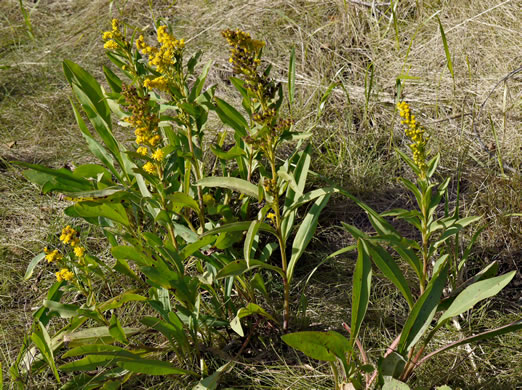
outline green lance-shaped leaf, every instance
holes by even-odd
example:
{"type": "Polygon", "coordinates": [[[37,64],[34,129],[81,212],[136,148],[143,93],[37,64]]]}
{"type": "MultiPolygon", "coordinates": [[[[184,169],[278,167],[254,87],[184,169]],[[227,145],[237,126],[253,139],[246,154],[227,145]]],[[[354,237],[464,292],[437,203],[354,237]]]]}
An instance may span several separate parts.
{"type": "Polygon", "coordinates": [[[403,372],[406,362],[403,356],[394,351],[387,356],[379,359],[378,364],[378,370],[380,375],[385,376],[395,377],[399,377],[402,372],[403,372]]]}
{"type": "Polygon", "coordinates": [[[135,294],[135,290],[131,290],[123,293],[104,302],[99,305],[99,308],[102,312],[108,310],[119,308],[125,304],[125,303],[132,302],[146,301],[149,299],[139,294],[135,294]]]}
{"type": "Polygon", "coordinates": [[[419,176],[421,175],[421,171],[420,170],[416,165],[413,160],[408,157],[405,153],[400,150],[396,148],[395,149],[396,151],[403,160],[404,161],[407,163],[417,176],[419,176]]]}
{"type": "MultiPolygon", "coordinates": [[[[110,109],[108,105],[104,94],[100,85],[92,75],[91,75],[81,67],[73,62],[68,60],[63,60],[63,68],[65,76],[71,86],[77,86],[84,96],[78,96],[81,103],[89,107],[103,119],[110,130],[111,125],[110,114],[110,109]]],[[[108,139],[109,143],[108,147],[117,145],[111,133],[108,139]]],[[[100,134],[104,139],[105,134],[100,134]]]]}
{"type": "MultiPolygon", "coordinates": [[[[298,206],[296,202],[298,198],[301,199],[305,187],[311,160],[311,146],[309,144],[303,151],[298,153],[299,158],[294,169],[291,173],[293,176],[293,180],[297,187],[298,192],[291,186],[288,187],[285,198],[285,203],[283,211],[284,215],[281,228],[282,235],[284,240],[287,240],[292,229],[296,214],[295,210],[298,206]]],[[[288,160],[290,164],[293,160],[294,156],[288,160]]],[[[288,167],[286,172],[290,172],[290,168],[288,167]]]]}
{"type": "Polygon", "coordinates": [[[186,194],[182,192],[175,192],[175,193],[168,195],[168,199],[176,205],[179,205],[183,207],[187,207],[192,209],[197,212],[201,211],[200,210],[199,204],[193,198],[186,194]]]}
{"type": "Polygon", "coordinates": [[[283,215],[283,220],[289,217],[290,214],[297,208],[305,204],[322,196],[334,193],[336,192],[336,189],[332,187],[326,187],[314,190],[313,190],[297,198],[292,201],[290,207],[285,207],[283,215]]]}
{"type": "MultiPolygon", "coordinates": [[[[100,326],[102,327],[97,327],[85,329],[74,332],[64,334],[63,341],[69,344],[70,347],[82,346],[83,345],[99,343],[110,344],[115,342],[115,340],[111,335],[109,331],[109,327],[105,326],[100,326]]],[[[127,337],[140,333],[142,330],[136,328],[124,327],[123,331],[127,337]]]]}
{"type": "Polygon", "coordinates": [[[438,166],[440,159],[440,153],[438,153],[427,163],[428,167],[427,178],[431,178],[436,170],[438,166]]]}
{"type": "Polygon", "coordinates": [[[318,198],[314,203],[300,225],[292,244],[292,255],[288,264],[287,275],[288,283],[290,283],[292,278],[295,266],[307,247],[315,232],[317,226],[320,213],[329,201],[330,195],[326,195],[318,198]]]}
{"type": "Polygon", "coordinates": [[[115,167],[113,158],[109,152],[97,141],[94,138],[88,129],[78,109],[71,99],[70,101],[76,121],[91,153],[103,163],[120,182],[122,182],[122,177],[120,173],[115,167]]]}
{"type": "Polygon", "coordinates": [[[128,343],[125,333],[121,324],[119,320],[115,314],[114,313],[111,317],[109,327],[109,332],[112,337],[121,343],[126,344],[128,343]]]}
{"type": "Polygon", "coordinates": [[[77,213],[79,215],[83,217],[104,217],[119,223],[125,226],[131,226],[125,209],[121,204],[117,203],[112,204],[106,203],[101,204],[93,202],[81,202],[74,205],[74,209],[77,213]]]}
{"type": "Polygon", "coordinates": [[[111,252],[113,256],[117,259],[132,260],[137,264],[141,266],[148,266],[152,265],[152,260],[147,256],[132,246],[116,246],[111,248],[111,252]]]}
{"type": "Polygon", "coordinates": [[[141,323],[154,329],[163,334],[171,343],[175,348],[179,347],[184,348],[189,345],[184,329],[180,323],[178,328],[178,323],[173,323],[153,317],[146,316],[140,319],[141,323]],[[178,346],[175,344],[178,343],[178,346]]]}
{"type": "Polygon", "coordinates": [[[121,358],[115,363],[120,367],[125,369],[131,372],[149,375],[192,375],[197,376],[196,373],[173,366],[171,362],[147,359],[137,358],[121,358]]]}
{"type": "Polygon", "coordinates": [[[253,303],[249,303],[246,307],[240,308],[237,313],[236,316],[230,323],[231,328],[243,338],[244,334],[241,324],[240,319],[256,314],[260,315],[266,318],[271,321],[276,322],[274,318],[258,305],[253,303]]]}
{"type": "Polygon", "coordinates": [[[259,192],[257,186],[245,180],[239,178],[227,177],[206,177],[196,182],[196,185],[204,187],[215,187],[226,188],[231,190],[236,191],[251,197],[258,199],[259,192]]]}
{"type": "Polygon", "coordinates": [[[384,382],[385,382],[382,388],[382,390],[410,390],[410,387],[405,383],[391,377],[388,377],[384,378],[384,382]]]}
{"type": "Polygon", "coordinates": [[[103,201],[107,202],[117,196],[118,200],[127,196],[128,198],[128,193],[120,186],[113,186],[98,190],[84,191],[67,192],[63,192],[64,195],[75,200],[103,201]]]}
{"type": "MultiPolygon", "coordinates": [[[[244,231],[248,230],[251,224],[251,221],[244,221],[242,222],[235,222],[223,225],[206,232],[202,236],[212,235],[220,233],[244,231]]],[[[259,225],[259,230],[271,233],[271,234],[276,235],[275,229],[271,226],[263,222],[259,225]]]]}
{"type": "Polygon", "coordinates": [[[496,295],[512,280],[516,273],[516,271],[512,271],[512,272],[499,276],[477,282],[464,289],[455,299],[446,312],[439,318],[438,324],[442,324],[446,320],[456,316],[472,308],[477,303],[482,300],[496,295]]]}
{"type": "Polygon", "coordinates": [[[365,242],[369,250],[372,259],[376,265],[383,273],[399,290],[406,300],[410,308],[412,308],[414,304],[411,292],[407,282],[402,272],[390,254],[385,250],[379,246],[365,242]]]}
{"type": "Polygon", "coordinates": [[[71,304],[63,304],[59,302],[48,300],[43,300],[43,306],[47,308],[51,311],[53,311],[59,314],[61,318],[70,318],[78,315],[79,307],[75,305],[71,304]]]}
{"type": "Polygon", "coordinates": [[[219,381],[222,375],[230,370],[235,366],[236,362],[230,360],[229,362],[218,368],[214,373],[207,377],[202,379],[196,386],[191,389],[193,390],[216,390],[218,387],[219,381]]]}
{"type": "Polygon", "coordinates": [[[324,108],[329,97],[338,83],[332,82],[328,87],[325,92],[322,96],[320,100],[320,102],[317,109],[316,122],[319,120],[322,115],[324,108]]]}
{"type": "MultiPolygon", "coordinates": [[[[116,349],[112,350],[109,348],[105,348],[98,344],[88,345],[80,347],[74,348],[74,350],[78,350],[78,354],[80,348],[86,348],[86,356],[81,359],[66,363],[58,368],[62,371],[68,372],[79,371],[92,371],[101,368],[108,368],[113,367],[120,356],[133,356],[133,354],[122,349],[116,349]],[[89,347],[96,347],[94,348],[87,348],[89,347]]],[[[113,346],[105,346],[114,348],[113,346]]]]}
{"type": "Polygon", "coordinates": [[[188,258],[188,257],[192,255],[200,249],[208,246],[213,243],[216,239],[218,237],[211,235],[207,235],[200,238],[196,241],[185,246],[181,251],[181,258],[184,260],[188,258]]]}
{"type": "Polygon", "coordinates": [[[253,220],[250,225],[245,238],[243,251],[245,260],[248,268],[250,266],[251,256],[253,249],[254,242],[259,230],[262,221],[253,220]]]}
{"type": "Polygon", "coordinates": [[[215,97],[216,107],[215,105],[215,110],[222,122],[228,125],[232,128],[242,137],[247,136],[246,128],[249,126],[245,118],[233,107],[229,104],[223,100],[215,97]]]}
{"type": "Polygon", "coordinates": [[[423,335],[430,325],[439,303],[442,292],[446,282],[448,267],[446,264],[434,275],[428,284],[424,292],[415,304],[403,328],[398,345],[398,353],[403,354],[411,349],[423,335]]]}
{"type": "Polygon", "coordinates": [[[210,148],[213,154],[217,156],[218,158],[226,161],[229,160],[242,156],[246,154],[244,150],[240,147],[237,145],[226,151],[217,145],[210,145],[210,148]]]}
{"type": "Polygon", "coordinates": [[[122,84],[123,84],[120,78],[109,68],[104,65],[103,70],[106,80],[113,92],[117,93],[117,94],[121,93],[122,89],[122,84]]]}
{"type": "Polygon", "coordinates": [[[231,262],[224,266],[216,275],[216,279],[219,279],[231,276],[238,276],[248,271],[258,268],[266,269],[271,271],[276,272],[282,276],[284,276],[284,273],[280,267],[274,266],[258,260],[251,259],[248,265],[244,259],[239,259],[231,262]]]}
{"type": "Polygon", "coordinates": [[[95,79],[87,72],[75,63],[65,60],[63,64],[64,73],[73,90],[73,92],[96,131],[107,147],[120,164],[123,164],[121,152],[124,148],[117,142],[112,133],[111,111],[101,87],[95,79]]]}
{"type": "Polygon", "coordinates": [[[76,97],[94,128],[109,150],[119,163],[121,168],[130,176],[134,176],[132,169],[135,168],[135,164],[130,160],[128,156],[122,153],[126,148],[117,141],[112,133],[111,111],[105,94],[99,83],[87,72],[79,66],[71,61],[65,60],[63,64],[64,73],[76,97]]]}
{"type": "Polygon", "coordinates": [[[75,191],[90,190],[94,188],[88,180],[75,176],[72,172],[65,168],[57,169],[48,168],[37,164],[32,164],[24,162],[13,162],[16,164],[30,169],[24,172],[25,177],[32,182],[43,187],[42,192],[46,193],[55,189],[62,190],[77,190],[75,191]]]}
{"type": "Polygon", "coordinates": [[[191,102],[192,102],[200,95],[202,91],[207,77],[213,61],[211,59],[204,67],[195,82],[190,92],[189,99],[187,99],[191,102]]]}
{"type": "Polygon", "coordinates": [[[51,368],[56,379],[60,384],[60,379],[58,373],[55,362],[54,357],[51,339],[50,338],[44,325],[38,321],[37,330],[31,334],[31,339],[40,351],[44,359],[51,368]]]}
{"type": "Polygon", "coordinates": [[[464,289],[477,282],[491,278],[496,276],[498,272],[499,266],[498,261],[493,261],[487,266],[479,272],[472,277],[468,279],[456,288],[450,292],[451,293],[440,302],[438,309],[440,311],[444,311],[448,309],[455,299],[464,289]]]}
{"type": "Polygon", "coordinates": [[[304,353],[309,357],[322,361],[327,361],[334,362],[337,358],[342,359],[351,349],[348,339],[342,335],[334,331],[323,332],[315,331],[304,331],[300,332],[290,333],[282,336],[283,341],[290,346],[304,353]]]}
{"type": "Polygon", "coordinates": [[[26,281],[31,278],[32,275],[36,266],[41,260],[45,258],[45,253],[43,252],[37,255],[32,259],[27,268],[24,277],[24,281],[26,281]]]}
{"type": "Polygon", "coordinates": [[[359,239],[357,243],[358,257],[353,275],[352,292],[352,305],[351,328],[350,346],[353,347],[359,332],[362,323],[365,316],[369,301],[371,285],[371,277],[372,275],[371,262],[367,245],[363,239],[359,239]]]}

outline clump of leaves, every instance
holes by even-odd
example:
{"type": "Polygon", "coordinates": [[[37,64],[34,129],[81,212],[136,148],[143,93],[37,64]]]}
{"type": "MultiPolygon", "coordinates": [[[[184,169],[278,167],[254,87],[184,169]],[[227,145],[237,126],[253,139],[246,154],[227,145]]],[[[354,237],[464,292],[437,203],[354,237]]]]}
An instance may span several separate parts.
{"type": "Polygon", "coordinates": [[[438,216],[450,180],[449,176],[438,184],[433,178],[438,166],[440,154],[428,159],[428,138],[405,102],[401,102],[398,106],[406,136],[410,139],[413,158],[397,149],[398,154],[417,176],[417,183],[412,182],[404,178],[400,179],[405,188],[413,194],[417,203],[417,209],[394,209],[381,214],[349,194],[344,194],[359,205],[367,214],[376,234],[368,234],[349,224],[343,224],[345,229],[357,240],[357,244],[336,252],[333,256],[356,248],[358,255],[353,277],[351,326],[344,324],[351,337],[346,339],[334,332],[301,332],[284,335],[283,341],[313,358],[331,362],[336,382],[336,389],[349,382],[355,389],[369,388],[375,384],[389,388],[409,388],[403,382],[407,381],[417,367],[443,351],[476,341],[493,337],[522,328],[521,320],[456,341],[429,353],[425,351],[437,331],[455,317],[473,308],[478,302],[496,295],[513,279],[516,270],[497,277],[498,264],[493,262],[467,281],[462,279],[463,271],[473,245],[481,230],[476,233],[462,255],[457,255],[448,242],[458,240],[459,234],[466,226],[479,221],[480,217],[460,217],[458,207],[453,213],[445,212],[443,216],[438,216]],[[364,346],[358,339],[369,302],[373,267],[377,268],[399,291],[409,308],[409,314],[400,332],[376,363],[369,362],[364,346]],[[406,222],[418,231],[419,241],[402,236],[385,217],[392,217],[406,222]],[[408,265],[415,273],[416,281],[408,280],[405,272],[399,266],[400,262],[408,265]],[[335,361],[341,361],[341,373],[336,368],[335,361]],[[412,283],[417,284],[417,290],[411,287],[412,283]]]}
{"type": "MultiPolygon", "coordinates": [[[[79,233],[69,225],[63,232],[63,242],[35,257],[28,268],[27,279],[44,257],[61,268],[43,304],[34,315],[34,324],[11,371],[12,379],[23,387],[31,373],[50,366],[58,383],[63,372],[82,373],[69,380],[69,386],[80,387],[88,383],[90,388],[122,385],[135,374],[184,376],[193,381],[207,374],[206,363],[209,347],[222,347],[235,339],[229,328],[244,337],[245,316],[270,322],[286,331],[291,319],[290,290],[294,269],[314,234],[321,210],[326,207],[332,188],[304,192],[311,161],[310,147],[300,147],[311,132],[296,132],[293,119],[283,117],[281,108],[285,97],[281,85],[270,78],[270,67],[264,67],[260,56],[264,43],[239,30],[222,32],[231,49],[231,61],[238,76],[230,79],[242,98],[243,113],[216,95],[216,86],[205,86],[211,61],[197,71],[200,51],[187,58],[185,41],[175,38],[167,25],[157,25],[156,45],[149,45],[145,36],[128,31],[123,21],[113,20],[112,29],[103,34],[107,56],[115,68],[103,68],[110,91],[105,91],[98,81],[80,66],[66,59],[63,63],[64,73],[74,93],[72,108],[85,143],[100,163],[80,165],[72,171],[24,163],[26,178],[40,186],[43,193],[58,192],[75,203],[64,211],[68,217],[81,218],[103,230],[116,263],[110,264],[80,249],[79,233]],[[108,298],[99,295],[99,286],[125,278],[132,287],[108,298]],[[210,112],[215,112],[226,128],[215,143],[210,141],[207,123],[210,112]],[[283,162],[276,160],[278,146],[287,141],[298,142],[296,152],[283,162]],[[114,136],[114,119],[135,137],[131,147],[114,136]],[[139,306],[148,314],[129,323],[124,314],[128,305],[139,306]],[[277,286],[265,279],[270,272],[281,278],[284,287],[282,302],[275,299],[277,286]],[[67,325],[50,333],[52,317],[62,317],[67,325]],[[297,221],[298,207],[313,202],[303,220],[297,221]],[[279,249],[281,263],[276,265],[269,258],[279,249]],[[146,336],[155,343],[145,345],[140,341],[146,336]],[[234,143],[225,151],[225,141],[234,143]]],[[[293,101],[296,59],[291,53],[288,98],[293,101]]]]}

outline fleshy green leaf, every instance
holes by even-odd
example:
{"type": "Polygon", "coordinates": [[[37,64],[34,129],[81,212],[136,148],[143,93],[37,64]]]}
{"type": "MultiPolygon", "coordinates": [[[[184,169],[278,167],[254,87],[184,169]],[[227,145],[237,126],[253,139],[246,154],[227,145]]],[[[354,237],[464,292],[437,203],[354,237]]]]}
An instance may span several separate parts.
{"type": "Polygon", "coordinates": [[[255,185],[245,180],[239,178],[229,177],[207,177],[198,181],[196,185],[204,187],[215,187],[226,188],[243,194],[257,199],[259,194],[258,193],[258,186],[255,185]]]}
{"type": "Polygon", "coordinates": [[[130,226],[129,220],[125,208],[121,204],[117,203],[114,204],[104,203],[101,204],[93,202],[82,202],[75,204],[74,209],[80,216],[85,217],[104,217],[119,223],[126,226],[130,226]]]}
{"type": "Polygon", "coordinates": [[[51,340],[44,325],[40,322],[38,322],[38,326],[36,331],[31,334],[31,339],[40,351],[44,359],[51,368],[56,379],[60,384],[60,377],[59,377],[54,358],[52,344],[51,340]]]}
{"type": "Polygon", "coordinates": [[[215,109],[218,115],[222,122],[228,125],[236,131],[241,137],[246,137],[247,133],[245,129],[248,127],[248,124],[244,117],[233,107],[229,104],[223,100],[216,97],[215,98],[216,105],[215,109]]]}
{"type": "Polygon", "coordinates": [[[435,274],[428,284],[424,292],[414,305],[403,328],[397,350],[401,355],[410,350],[422,336],[430,325],[439,303],[442,292],[446,282],[448,266],[446,265],[435,274]]]}
{"type": "Polygon", "coordinates": [[[291,281],[296,263],[301,257],[313,236],[315,232],[320,214],[322,210],[329,201],[330,195],[325,195],[325,196],[317,198],[300,225],[292,244],[292,255],[288,264],[287,274],[288,282],[291,281]]]}
{"type": "Polygon", "coordinates": [[[271,321],[276,322],[274,318],[258,305],[253,303],[249,303],[246,307],[240,308],[237,313],[236,316],[230,323],[231,328],[242,337],[244,337],[244,333],[241,324],[240,319],[256,314],[260,315],[266,318],[271,321]]]}
{"type": "Polygon", "coordinates": [[[247,266],[250,267],[251,254],[252,252],[254,241],[258,233],[262,221],[253,220],[251,223],[247,232],[244,243],[244,256],[247,266]]]}
{"type": "Polygon", "coordinates": [[[37,255],[32,259],[27,268],[24,276],[24,280],[26,281],[31,278],[31,277],[36,266],[41,260],[45,258],[45,253],[43,252],[37,255]]]}
{"type": "Polygon", "coordinates": [[[127,337],[126,339],[125,333],[121,325],[119,320],[115,314],[113,314],[110,320],[109,328],[109,332],[111,336],[115,338],[118,341],[124,344],[128,343],[127,337]]]}
{"type": "Polygon", "coordinates": [[[472,308],[477,303],[482,300],[496,295],[512,280],[516,273],[516,271],[512,271],[512,272],[499,276],[477,282],[464,289],[455,299],[447,311],[443,313],[438,322],[439,325],[444,321],[460,314],[472,308]]]}
{"type": "Polygon", "coordinates": [[[376,265],[391,282],[397,287],[408,303],[411,309],[413,306],[413,298],[407,282],[402,272],[391,255],[380,246],[376,246],[366,243],[367,245],[372,259],[376,265]]]}
{"type": "Polygon", "coordinates": [[[350,346],[353,346],[357,337],[363,320],[365,316],[369,301],[371,285],[371,275],[372,277],[371,261],[369,256],[368,247],[363,239],[359,239],[357,243],[358,257],[353,275],[352,294],[352,306],[351,329],[350,346]]]}
{"type": "Polygon", "coordinates": [[[281,336],[283,341],[290,346],[302,352],[306,355],[317,360],[334,362],[337,358],[344,359],[347,352],[351,350],[350,344],[347,338],[334,331],[323,332],[315,331],[305,331],[301,332],[292,333],[281,336]]]}

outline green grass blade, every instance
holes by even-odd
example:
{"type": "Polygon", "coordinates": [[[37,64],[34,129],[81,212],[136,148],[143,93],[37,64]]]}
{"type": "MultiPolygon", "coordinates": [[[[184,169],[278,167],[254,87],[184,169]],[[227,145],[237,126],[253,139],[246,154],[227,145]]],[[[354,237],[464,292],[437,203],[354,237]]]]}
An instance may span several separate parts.
{"type": "Polygon", "coordinates": [[[290,104],[290,108],[293,105],[295,97],[295,77],[296,73],[295,54],[295,47],[292,47],[290,59],[289,63],[288,80],[288,99],[290,104]]]}
{"type": "Polygon", "coordinates": [[[450,72],[453,79],[455,78],[454,76],[454,72],[452,60],[447,41],[442,24],[438,16],[437,15],[437,19],[439,24],[440,32],[442,39],[445,53],[447,61],[447,66],[450,72]]]}

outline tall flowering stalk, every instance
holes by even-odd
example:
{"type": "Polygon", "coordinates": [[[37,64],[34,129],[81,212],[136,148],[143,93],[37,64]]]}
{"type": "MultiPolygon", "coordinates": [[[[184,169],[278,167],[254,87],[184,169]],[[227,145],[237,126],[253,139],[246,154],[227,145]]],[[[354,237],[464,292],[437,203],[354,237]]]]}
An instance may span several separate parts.
{"type": "MultiPolygon", "coordinates": [[[[283,286],[283,329],[287,330],[289,326],[290,308],[290,281],[292,275],[288,273],[289,263],[287,256],[287,244],[285,235],[283,231],[283,218],[280,199],[281,190],[284,183],[279,176],[276,160],[276,153],[282,136],[292,128],[293,121],[289,119],[281,119],[279,110],[280,104],[276,98],[277,84],[268,76],[268,72],[260,70],[261,58],[261,52],[266,43],[254,39],[247,33],[240,30],[225,30],[221,33],[230,47],[230,57],[229,61],[233,67],[233,72],[241,77],[244,81],[244,87],[248,93],[250,100],[251,127],[248,135],[243,140],[255,150],[261,151],[268,162],[271,176],[264,178],[263,186],[267,196],[268,206],[274,211],[267,214],[267,218],[273,223],[275,229],[280,251],[283,286]]],[[[250,180],[251,175],[249,170],[248,180],[250,180]]]]}
{"type": "Polygon", "coordinates": [[[425,137],[425,131],[416,120],[415,116],[411,111],[408,103],[404,102],[398,103],[399,114],[403,119],[400,124],[405,125],[405,133],[407,137],[411,139],[413,143],[409,145],[413,155],[413,160],[416,166],[419,168],[420,172],[419,178],[422,180],[426,180],[427,176],[427,167],[426,160],[428,155],[426,147],[429,137],[425,137]]]}
{"type": "Polygon", "coordinates": [[[406,102],[400,102],[398,107],[406,135],[412,142],[410,146],[412,157],[397,149],[400,156],[412,169],[417,177],[416,184],[402,177],[403,186],[413,194],[417,202],[417,207],[411,210],[397,209],[379,213],[350,194],[343,193],[366,211],[375,233],[365,233],[353,225],[343,224],[344,228],[356,239],[357,244],[336,252],[333,256],[356,248],[358,254],[352,281],[352,304],[350,325],[342,323],[349,335],[349,340],[335,332],[299,332],[282,336],[286,343],[314,358],[331,362],[339,359],[342,363],[340,372],[332,362],[332,370],[336,381],[335,390],[344,389],[347,382],[350,388],[369,389],[377,382],[377,387],[386,384],[391,388],[408,388],[404,383],[422,363],[439,353],[474,340],[492,337],[522,328],[522,320],[454,342],[426,355],[426,349],[436,332],[453,318],[467,311],[480,301],[495,295],[513,279],[515,271],[495,277],[497,269],[495,261],[473,277],[459,284],[456,274],[462,272],[472,245],[478,236],[474,235],[466,252],[459,258],[454,258],[455,254],[445,243],[449,240],[458,240],[458,233],[471,223],[478,221],[480,217],[470,217],[460,218],[457,210],[451,215],[438,216],[438,210],[446,193],[450,177],[437,184],[433,179],[440,158],[439,154],[429,160],[427,146],[428,138],[406,102]],[[370,301],[373,269],[375,268],[397,288],[408,307],[409,314],[391,345],[381,347],[385,353],[375,362],[370,361],[362,341],[358,338],[370,301]],[[420,233],[420,241],[402,235],[390,222],[389,217],[403,220],[420,233]],[[404,272],[404,266],[410,267],[416,277],[417,289],[410,279],[411,272],[404,272]]]}

